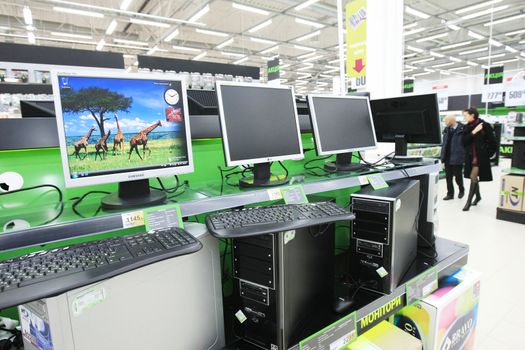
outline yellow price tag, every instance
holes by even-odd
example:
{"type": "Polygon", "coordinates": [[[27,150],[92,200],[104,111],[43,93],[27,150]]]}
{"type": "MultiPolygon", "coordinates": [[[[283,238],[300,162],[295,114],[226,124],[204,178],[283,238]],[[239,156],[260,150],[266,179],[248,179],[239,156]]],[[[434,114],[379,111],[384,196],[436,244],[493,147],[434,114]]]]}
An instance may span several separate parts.
{"type": "Polygon", "coordinates": [[[143,226],[145,222],[144,219],[144,215],[143,211],[137,211],[133,212],[124,213],[120,216],[122,217],[123,228],[128,228],[132,227],[143,226]]]}

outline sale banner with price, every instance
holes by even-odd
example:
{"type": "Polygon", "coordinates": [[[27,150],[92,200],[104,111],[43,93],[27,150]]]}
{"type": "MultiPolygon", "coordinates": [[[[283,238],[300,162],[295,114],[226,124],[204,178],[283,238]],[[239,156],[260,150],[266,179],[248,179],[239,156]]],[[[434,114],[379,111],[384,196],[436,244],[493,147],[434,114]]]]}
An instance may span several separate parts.
{"type": "Polygon", "coordinates": [[[503,93],[505,89],[504,85],[502,84],[494,84],[490,85],[486,85],[483,87],[482,96],[482,102],[485,103],[490,103],[503,102],[503,93]]]}
{"type": "Polygon", "coordinates": [[[345,12],[346,14],[345,20],[346,30],[346,54],[347,58],[346,65],[346,71],[348,76],[354,80],[359,80],[359,85],[362,86],[366,84],[366,60],[367,20],[367,0],[352,0],[347,3],[345,12]]]}
{"type": "Polygon", "coordinates": [[[508,83],[505,92],[505,106],[508,107],[525,106],[525,81],[521,81],[517,82],[508,83]]]}

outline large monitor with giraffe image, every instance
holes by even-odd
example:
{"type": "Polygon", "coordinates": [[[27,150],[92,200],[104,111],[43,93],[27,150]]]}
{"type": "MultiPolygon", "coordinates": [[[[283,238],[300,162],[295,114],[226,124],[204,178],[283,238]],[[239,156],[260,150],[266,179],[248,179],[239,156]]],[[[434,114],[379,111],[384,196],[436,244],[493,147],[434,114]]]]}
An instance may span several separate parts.
{"type": "Polygon", "coordinates": [[[102,200],[102,207],[108,209],[125,208],[163,203],[165,197],[164,193],[149,189],[149,178],[193,172],[193,166],[189,120],[185,84],[176,75],[162,74],[105,73],[84,71],[52,72],[52,81],[55,103],[57,125],[66,187],[72,187],[119,182],[119,191],[102,200]]]}

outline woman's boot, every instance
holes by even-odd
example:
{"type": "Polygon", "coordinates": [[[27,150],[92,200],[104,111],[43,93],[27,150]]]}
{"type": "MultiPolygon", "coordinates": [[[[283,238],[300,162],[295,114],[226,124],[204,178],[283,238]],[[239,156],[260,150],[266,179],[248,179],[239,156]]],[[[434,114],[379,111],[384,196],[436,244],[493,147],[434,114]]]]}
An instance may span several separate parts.
{"type": "Polygon", "coordinates": [[[472,204],[472,200],[476,192],[477,182],[473,181],[471,181],[468,195],[467,202],[462,210],[465,211],[469,211],[470,207],[472,204]]]}
{"type": "Polygon", "coordinates": [[[475,194],[476,196],[473,202],[472,203],[473,206],[477,205],[480,200],[481,200],[480,189],[479,182],[477,182],[476,189],[476,194],[475,194]]]}

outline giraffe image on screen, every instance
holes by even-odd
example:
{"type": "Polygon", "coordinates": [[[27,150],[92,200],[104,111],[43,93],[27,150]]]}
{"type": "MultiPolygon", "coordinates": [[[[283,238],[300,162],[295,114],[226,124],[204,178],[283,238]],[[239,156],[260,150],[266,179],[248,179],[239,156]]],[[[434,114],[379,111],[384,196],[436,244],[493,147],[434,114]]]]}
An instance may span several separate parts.
{"type": "Polygon", "coordinates": [[[183,166],[189,163],[185,121],[188,116],[184,115],[184,105],[181,80],[158,80],[97,77],[67,75],[58,77],[61,111],[67,150],[67,160],[71,179],[132,170],[174,166],[183,166]]]}

